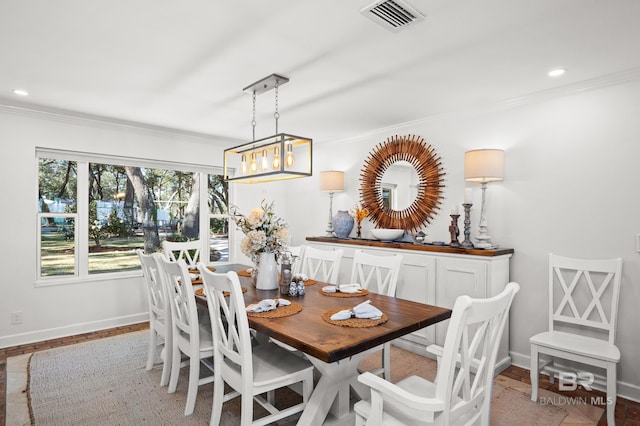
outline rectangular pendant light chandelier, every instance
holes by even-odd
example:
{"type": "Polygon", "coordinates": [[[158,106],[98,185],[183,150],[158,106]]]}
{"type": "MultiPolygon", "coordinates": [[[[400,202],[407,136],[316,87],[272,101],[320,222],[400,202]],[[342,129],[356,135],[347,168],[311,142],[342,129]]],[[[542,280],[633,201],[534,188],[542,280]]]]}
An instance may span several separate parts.
{"type": "Polygon", "coordinates": [[[253,101],[253,118],[251,123],[253,128],[253,141],[224,150],[224,179],[228,182],[245,183],[250,184],[312,176],[312,139],[285,133],[278,133],[278,88],[290,80],[286,77],[276,74],[272,74],[242,89],[251,93],[253,101]],[[275,135],[256,140],[255,135],[256,121],[255,116],[256,96],[275,88],[275,135]]]}

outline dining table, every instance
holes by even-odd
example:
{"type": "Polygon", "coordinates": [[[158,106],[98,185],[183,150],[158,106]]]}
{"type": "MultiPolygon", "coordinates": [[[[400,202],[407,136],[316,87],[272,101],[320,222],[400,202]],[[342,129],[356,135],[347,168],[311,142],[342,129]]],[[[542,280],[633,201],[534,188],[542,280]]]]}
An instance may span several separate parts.
{"type": "MultiPolygon", "coordinates": [[[[365,291],[360,295],[349,297],[336,297],[321,290],[329,284],[318,281],[308,280],[313,285],[306,285],[304,295],[292,296],[281,294],[279,290],[258,290],[243,273],[249,266],[240,264],[215,265],[215,272],[224,273],[231,271],[238,271],[246,305],[266,299],[284,298],[301,306],[301,310],[295,314],[273,318],[248,315],[249,326],[257,332],[303,353],[320,373],[318,381],[307,404],[298,421],[298,425],[333,425],[354,423],[353,403],[357,400],[368,397],[368,389],[357,381],[359,363],[368,355],[374,352],[383,344],[420,329],[450,318],[450,309],[365,291]],[[338,321],[328,321],[329,313],[344,309],[349,310],[358,304],[367,300],[384,314],[384,322],[371,326],[345,326],[338,321]]],[[[206,296],[196,294],[196,299],[199,304],[206,306],[206,296]]]]}

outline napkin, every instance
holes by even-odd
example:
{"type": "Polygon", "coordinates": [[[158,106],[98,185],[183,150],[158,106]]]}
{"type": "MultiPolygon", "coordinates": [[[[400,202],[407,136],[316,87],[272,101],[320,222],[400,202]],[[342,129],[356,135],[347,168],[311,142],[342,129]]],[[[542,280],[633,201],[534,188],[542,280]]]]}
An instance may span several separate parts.
{"type": "Polygon", "coordinates": [[[252,304],[246,307],[246,312],[265,312],[270,311],[275,309],[279,306],[286,306],[291,304],[291,302],[285,299],[264,299],[259,302],[252,304]]]}
{"type": "Polygon", "coordinates": [[[195,280],[199,279],[199,274],[193,273],[189,273],[191,280],[195,280]]]}
{"type": "Polygon", "coordinates": [[[329,318],[332,320],[342,320],[351,318],[352,314],[357,318],[380,319],[383,313],[377,308],[370,304],[370,299],[356,306],[350,310],[349,309],[340,311],[334,314],[329,318]]]}
{"type": "Polygon", "coordinates": [[[344,293],[356,293],[360,292],[362,288],[359,284],[355,283],[353,284],[330,285],[322,288],[323,292],[333,293],[337,292],[344,293]]]}

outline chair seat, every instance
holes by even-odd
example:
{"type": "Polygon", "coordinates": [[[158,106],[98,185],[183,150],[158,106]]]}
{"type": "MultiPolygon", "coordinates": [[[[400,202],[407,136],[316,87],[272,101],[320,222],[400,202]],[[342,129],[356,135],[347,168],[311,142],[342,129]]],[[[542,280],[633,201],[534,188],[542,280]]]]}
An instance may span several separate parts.
{"type": "MultiPolygon", "coordinates": [[[[313,369],[313,365],[307,360],[295,355],[295,354],[273,343],[266,343],[253,347],[253,362],[254,388],[268,386],[272,383],[280,381],[282,377],[296,374],[307,368],[313,369]]],[[[240,370],[238,365],[225,359],[226,366],[240,374],[240,370]]]]}
{"type": "Polygon", "coordinates": [[[618,347],[610,344],[606,341],[591,337],[557,331],[551,332],[542,332],[530,338],[530,343],[540,346],[573,353],[587,357],[601,360],[609,362],[619,362],[621,356],[618,347]]]}
{"type": "MultiPolygon", "coordinates": [[[[213,356],[213,341],[211,327],[200,323],[199,327],[200,345],[200,352],[204,352],[208,353],[201,356],[213,356]]],[[[190,345],[189,337],[181,333],[178,339],[178,343],[179,347],[185,351],[189,351],[190,345]]]]}

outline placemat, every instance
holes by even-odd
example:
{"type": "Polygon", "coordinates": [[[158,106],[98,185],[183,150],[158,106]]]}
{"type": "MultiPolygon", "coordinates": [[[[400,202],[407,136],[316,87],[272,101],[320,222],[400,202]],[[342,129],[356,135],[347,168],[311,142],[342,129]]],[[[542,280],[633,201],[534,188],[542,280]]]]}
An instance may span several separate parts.
{"type": "Polygon", "coordinates": [[[357,293],[347,293],[337,292],[337,291],[332,293],[330,292],[326,292],[321,289],[318,291],[325,296],[334,297],[340,297],[344,298],[353,297],[357,297],[367,295],[370,293],[367,289],[361,289],[361,291],[357,293]]]}
{"type": "Polygon", "coordinates": [[[312,279],[307,279],[309,280],[304,281],[304,285],[307,286],[313,285],[317,283],[317,281],[312,279]]]}
{"type": "Polygon", "coordinates": [[[332,315],[338,312],[347,309],[351,309],[348,307],[343,308],[338,308],[325,311],[322,315],[323,320],[331,324],[339,326],[357,328],[363,328],[376,326],[384,323],[388,321],[388,316],[383,313],[380,319],[357,318],[353,318],[342,320],[330,320],[332,315]]]}
{"type": "MultiPolygon", "coordinates": [[[[197,274],[198,276],[198,278],[196,279],[192,279],[192,284],[195,285],[203,284],[203,282],[201,278],[200,277],[200,271],[197,269],[190,269],[189,272],[191,274],[197,274]]],[[[211,272],[215,272],[216,268],[214,267],[207,267],[211,272]]]]}
{"type": "MultiPolygon", "coordinates": [[[[206,297],[206,295],[204,292],[204,288],[199,288],[194,291],[195,294],[204,297],[206,297]]],[[[242,293],[246,293],[247,292],[247,288],[245,287],[241,287],[242,293]]],[[[227,297],[230,293],[226,291],[224,291],[223,294],[224,297],[227,297]]]]}
{"type": "Polygon", "coordinates": [[[247,277],[251,277],[251,273],[247,270],[242,270],[237,272],[238,276],[247,277]]]}
{"type": "Polygon", "coordinates": [[[284,306],[279,306],[274,310],[263,312],[247,312],[247,316],[253,317],[266,318],[278,318],[293,315],[301,311],[303,306],[296,302],[292,301],[290,305],[284,306]]]}

